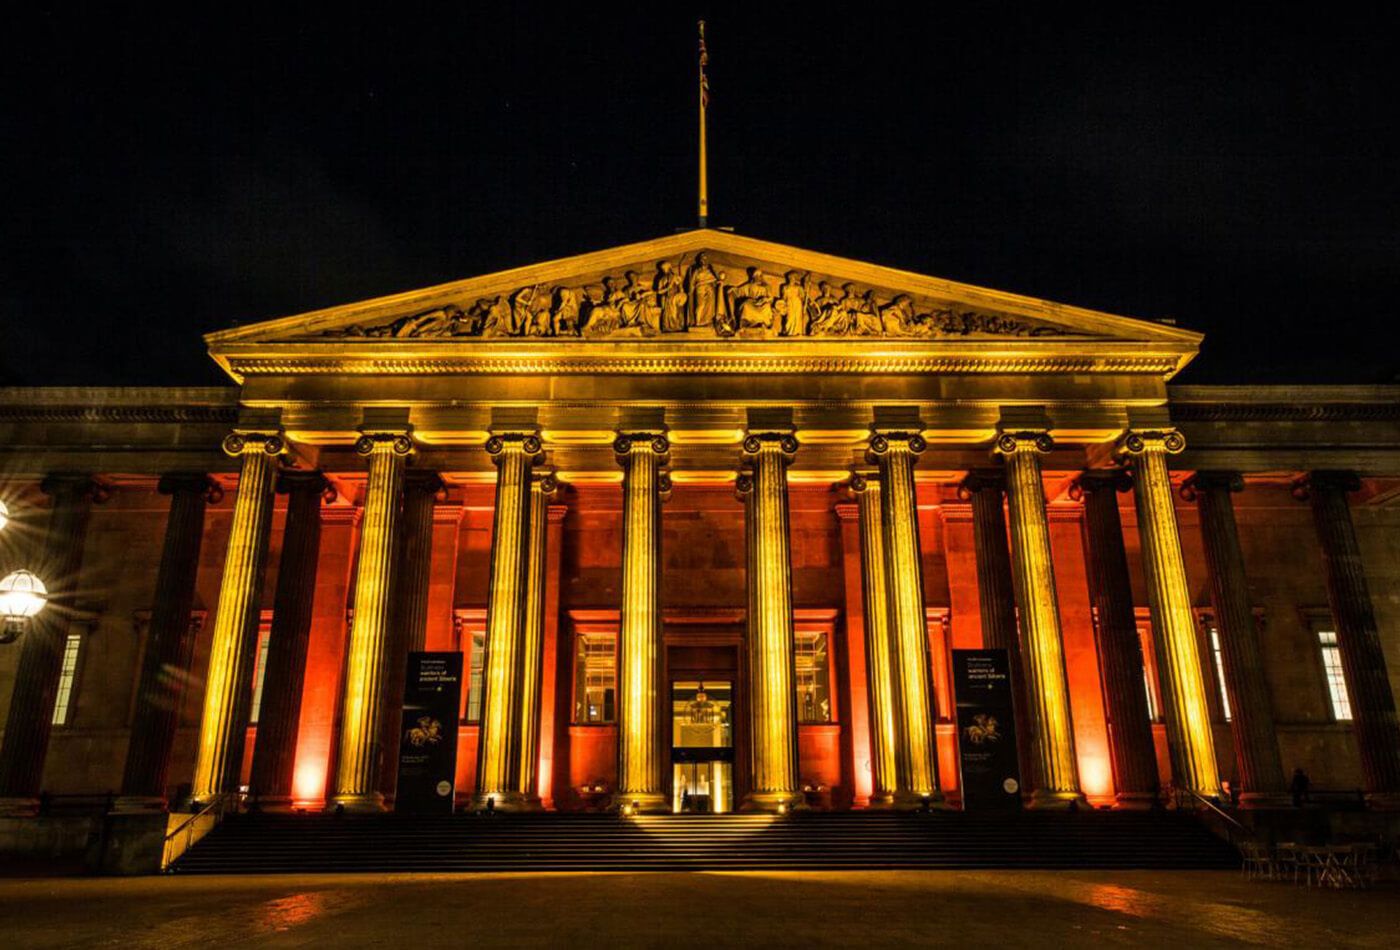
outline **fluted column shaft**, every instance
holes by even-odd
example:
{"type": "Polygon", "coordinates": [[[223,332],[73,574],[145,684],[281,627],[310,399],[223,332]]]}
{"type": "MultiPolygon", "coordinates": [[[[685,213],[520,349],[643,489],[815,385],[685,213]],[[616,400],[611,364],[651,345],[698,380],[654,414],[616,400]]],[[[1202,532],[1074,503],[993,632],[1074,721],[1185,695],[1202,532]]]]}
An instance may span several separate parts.
{"type": "Polygon", "coordinates": [[[349,635],[342,700],[342,718],[333,802],[350,810],[375,811],[383,808],[383,797],[378,789],[385,655],[391,609],[395,546],[405,460],[414,448],[411,438],[403,432],[367,432],[356,444],[357,453],[368,459],[369,469],[364,500],[351,629],[349,635]]]}
{"type": "Polygon", "coordinates": [[[319,472],[285,472],[279,476],[276,488],[288,498],[276,586],[250,780],[250,792],[262,805],[286,805],[292,801],[294,765],[321,538],[321,503],[329,484],[319,472]]]}
{"type": "Polygon", "coordinates": [[[172,496],[148,627],[118,807],[122,809],[164,808],[170,758],[178,722],[179,704],[194,635],[191,620],[207,502],[222,493],[206,474],[166,475],[158,483],[158,492],[172,496]]]}
{"type": "Polygon", "coordinates": [[[0,751],[0,813],[24,814],[33,812],[41,786],[68,627],[75,606],[74,595],[80,588],[80,571],[91,502],[101,491],[88,475],[54,475],[43,480],[42,491],[53,499],[39,565],[34,569],[49,588],[49,601],[45,610],[30,621],[18,647],[20,654],[0,751]]]}
{"type": "Polygon", "coordinates": [[[661,494],[670,483],[661,470],[670,446],[665,436],[654,433],[621,434],[613,446],[624,472],[623,501],[622,605],[618,663],[618,798],[621,805],[644,811],[661,811],[667,809],[662,758],[662,681],[663,675],[662,628],[660,611],[661,545],[661,494]]]}
{"type": "Polygon", "coordinates": [[[1282,804],[1288,800],[1287,784],[1277,741],[1277,734],[1231,494],[1244,488],[1243,478],[1237,473],[1199,472],[1187,481],[1184,494],[1196,500],[1204,549],[1210,578],[1214,618],[1221,645],[1225,684],[1232,714],[1231,723],[1242,807],[1282,804]]]}
{"type": "Polygon", "coordinates": [[[797,440],[788,433],[760,433],[747,435],[743,447],[749,469],[736,482],[740,493],[746,497],[746,527],[748,615],[747,645],[748,649],[751,725],[750,788],[744,807],[750,810],[782,810],[801,803],[797,769],[797,724],[795,694],[795,653],[792,605],[790,539],[786,468],[797,449],[797,440]]]}
{"type": "Polygon", "coordinates": [[[1035,783],[1030,802],[1031,807],[1053,807],[1081,799],[1052,555],[1039,456],[1053,447],[1053,442],[1046,432],[1002,432],[995,447],[1004,456],[1012,546],[1013,577],[1027,684],[1035,766],[1035,783]]]}
{"type": "Polygon", "coordinates": [[[924,598],[917,504],[913,468],[917,456],[926,447],[923,438],[915,433],[878,433],[870,440],[869,453],[881,471],[881,506],[892,658],[897,678],[893,697],[899,726],[896,749],[896,803],[911,806],[941,799],[932,711],[931,665],[924,598]]]}
{"type": "Polygon", "coordinates": [[[1173,765],[1173,783],[1205,796],[1217,796],[1221,793],[1200,653],[1174,507],[1166,456],[1184,449],[1185,441],[1175,430],[1131,432],[1123,439],[1122,452],[1132,460],[1134,491],[1144,569],[1147,583],[1159,680],[1163,691],[1168,741],[1173,765]]]}
{"type": "Polygon", "coordinates": [[[492,437],[486,445],[497,466],[497,474],[481,712],[478,747],[476,807],[519,808],[523,802],[518,791],[521,645],[526,609],[528,534],[532,466],[541,452],[541,441],[534,435],[512,434],[492,437]]]}
{"type": "Polygon", "coordinates": [[[223,451],[242,460],[212,637],[197,753],[191,793],[194,801],[203,803],[222,793],[234,791],[238,785],[251,699],[251,679],[255,660],[263,577],[273,505],[273,486],[278,456],[286,448],[280,435],[269,433],[234,433],[224,440],[223,451]]]}
{"type": "Polygon", "coordinates": [[[887,805],[894,803],[897,777],[896,751],[900,743],[894,691],[896,680],[889,626],[888,583],[885,559],[881,484],[877,473],[853,476],[850,487],[858,500],[863,614],[871,739],[870,754],[873,784],[871,805],[887,805]]]}
{"type": "Polygon", "coordinates": [[[1034,759],[1031,749],[1032,739],[1024,669],[1017,632],[1015,591],[1005,512],[1005,475],[1001,469],[971,471],[960,486],[959,494],[971,502],[982,642],[986,648],[1006,650],[1013,699],[1019,769],[1023,788],[1035,788],[1034,759]]]}
{"type": "Polygon", "coordinates": [[[540,735],[547,578],[547,533],[550,499],[556,488],[556,481],[551,473],[541,473],[532,478],[530,491],[524,624],[522,630],[518,745],[518,774],[516,790],[529,807],[539,806],[540,772],[539,739],[540,735]]]}
{"type": "Polygon", "coordinates": [[[1124,807],[1150,804],[1159,795],[1159,779],[1147,697],[1141,641],[1138,630],[1117,494],[1132,486],[1125,472],[1114,470],[1085,472],[1075,484],[1084,504],[1083,530],[1090,595],[1097,617],[1096,633],[1106,710],[1109,721],[1109,742],[1117,800],[1124,807]]]}
{"type": "Polygon", "coordinates": [[[1373,605],[1346,493],[1360,489],[1359,479],[1354,473],[1317,471],[1308,476],[1306,488],[1323,557],[1329,602],[1337,630],[1337,639],[1368,798],[1374,806],[1400,807],[1400,729],[1373,605]]]}
{"type": "Polygon", "coordinates": [[[408,469],[404,476],[400,514],[395,541],[397,562],[393,574],[391,600],[391,622],[386,638],[383,685],[383,711],[381,719],[381,760],[378,787],[386,798],[395,796],[400,742],[403,733],[402,712],[408,653],[423,650],[426,636],[431,568],[434,514],[437,496],[444,486],[439,476],[431,471],[408,469]]]}

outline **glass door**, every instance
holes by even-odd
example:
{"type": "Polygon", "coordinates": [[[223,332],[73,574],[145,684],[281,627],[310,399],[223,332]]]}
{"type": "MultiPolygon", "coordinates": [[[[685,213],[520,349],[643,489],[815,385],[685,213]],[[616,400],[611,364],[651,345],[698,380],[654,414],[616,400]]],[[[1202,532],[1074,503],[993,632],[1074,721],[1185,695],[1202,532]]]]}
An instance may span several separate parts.
{"type": "Polygon", "coordinates": [[[697,680],[676,680],[672,684],[672,725],[673,813],[723,813],[733,810],[733,752],[732,681],[697,680]]]}

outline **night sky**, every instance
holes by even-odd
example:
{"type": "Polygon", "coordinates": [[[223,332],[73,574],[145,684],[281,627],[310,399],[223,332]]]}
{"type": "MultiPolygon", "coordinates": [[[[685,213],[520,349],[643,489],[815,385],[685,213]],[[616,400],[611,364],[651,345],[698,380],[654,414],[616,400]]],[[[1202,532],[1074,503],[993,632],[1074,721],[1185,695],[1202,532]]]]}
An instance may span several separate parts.
{"type": "Polygon", "coordinates": [[[230,5],[164,19],[134,3],[99,15],[67,4],[31,4],[0,41],[0,211],[0,384],[213,384],[224,379],[204,353],[201,333],[670,233],[695,224],[695,16],[707,15],[711,66],[711,221],[748,235],[1131,316],[1171,319],[1207,335],[1202,354],[1179,382],[1400,382],[1394,327],[1400,286],[1400,86],[1392,23],[1327,5],[1294,20],[1279,4],[1246,12],[1036,11],[991,4],[928,5],[934,12],[824,17],[805,4],[774,13],[749,5],[636,5],[625,15],[463,4],[421,20],[404,3],[369,16],[330,6],[263,19],[230,5]]]}

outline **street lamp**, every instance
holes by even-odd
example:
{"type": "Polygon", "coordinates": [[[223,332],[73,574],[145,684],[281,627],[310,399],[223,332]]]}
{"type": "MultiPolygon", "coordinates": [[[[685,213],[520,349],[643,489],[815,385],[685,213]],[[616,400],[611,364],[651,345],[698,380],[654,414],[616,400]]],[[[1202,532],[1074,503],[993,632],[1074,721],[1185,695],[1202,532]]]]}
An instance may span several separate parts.
{"type": "Polygon", "coordinates": [[[46,586],[41,579],[30,571],[21,569],[11,573],[0,580],[0,617],[3,621],[3,628],[0,632],[0,643],[13,643],[25,630],[30,619],[38,614],[47,605],[48,595],[46,586]]]}

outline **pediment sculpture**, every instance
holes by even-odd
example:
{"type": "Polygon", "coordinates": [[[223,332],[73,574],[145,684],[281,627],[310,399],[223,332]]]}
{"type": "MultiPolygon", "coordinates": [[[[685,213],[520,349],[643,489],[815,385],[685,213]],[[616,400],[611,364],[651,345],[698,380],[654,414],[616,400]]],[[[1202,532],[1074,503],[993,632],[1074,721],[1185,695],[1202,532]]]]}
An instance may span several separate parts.
{"type": "Polygon", "coordinates": [[[1025,337],[1072,335],[1067,330],[1028,319],[986,312],[947,301],[916,301],[912,294],[888,291],[792,269],[777,277],[756,264],[740,266],[738,272],[728,271],[703,250],[688,261],[656,260],[649,275],[630,270],[582,283],[535,284],[390,320],[323,330],[319,337],[379,339],[492,338],[580,338],[588,340],[653,338],[742,339],[883,337],[936,339],[987,335],[1025,337]]]}

